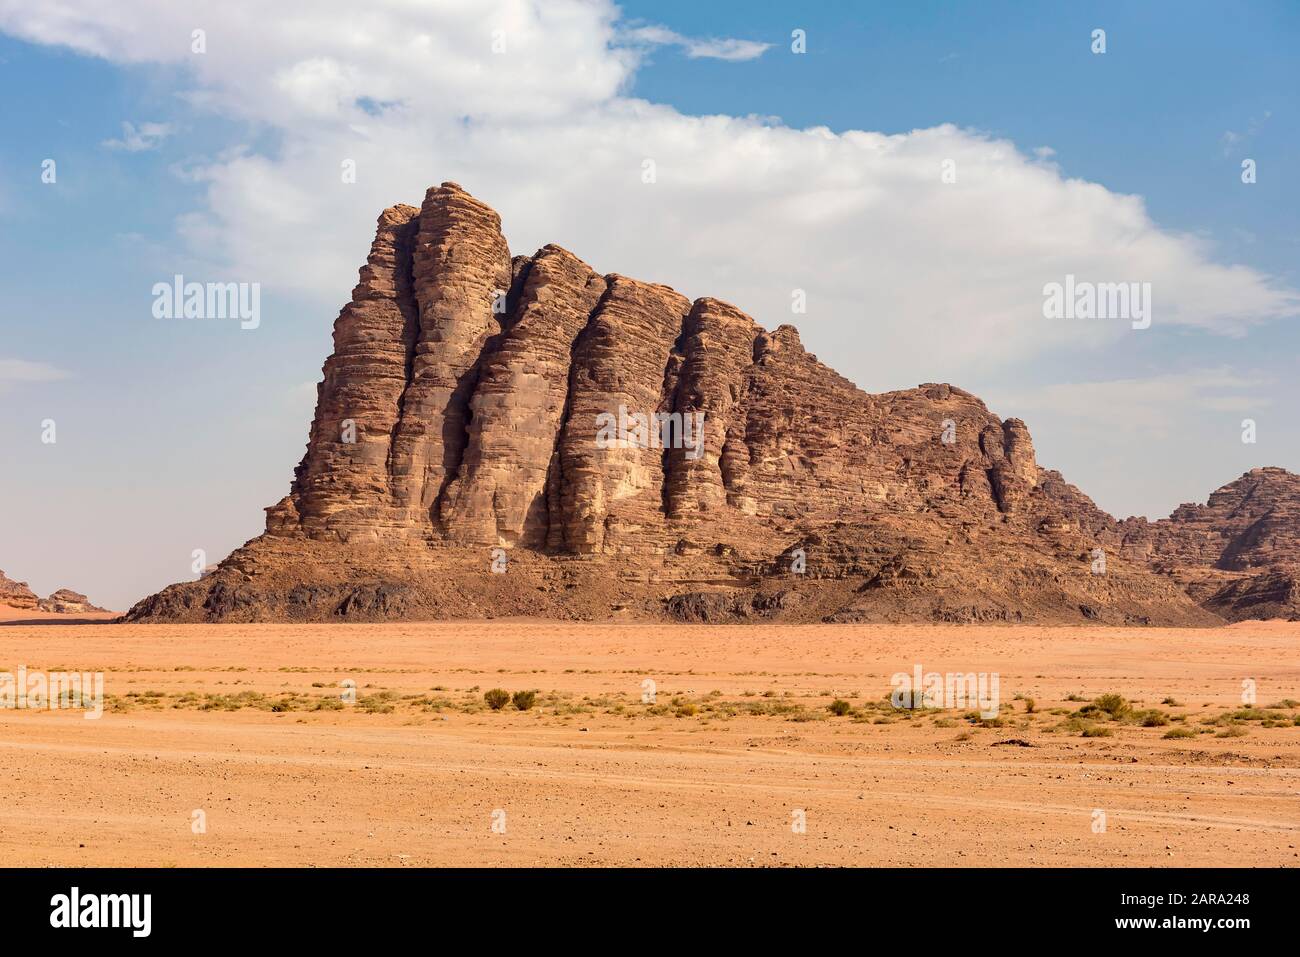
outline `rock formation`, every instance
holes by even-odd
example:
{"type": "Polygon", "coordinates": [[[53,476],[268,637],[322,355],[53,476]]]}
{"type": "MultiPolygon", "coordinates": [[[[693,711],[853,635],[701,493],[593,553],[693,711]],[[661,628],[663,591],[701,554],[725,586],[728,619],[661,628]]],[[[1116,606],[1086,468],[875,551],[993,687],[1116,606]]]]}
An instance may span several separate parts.
{"type": "Polygon", "coordinates": [[[26,582],[19,582],[9,579],[0,569],[0,604],[8,607],[27,610],[36,609],[39,599],[37,595],[29,588],[26,582]]]}
{"type": "Polygon", "coordinates": [[[38,602],[39,610],[61,614],[73,614],[102,612],[107,611],[90,602],[86,595],[64,588],[52,593],[49,597],[38,602]]]}
{"type": "Polygon", "coordinates": [[[39,598],[28,586],[26,582],[16,582],[6,577],[3,571],[0,571],[0,607],[28,611],[40,611],[61,614],[70,614],[106,611],[90,603],[86,596],[66,588],[57,590],[47,598],[39,598]]]}
{"type": "MultiPolygon", "coordinates": [[[[767,332],[733,305],[612,274],[603,276],[557,245],[512,259],[496,213],[451,182],[429,190],[421,207],[396,206],[383,213],[359,283],[337,319],[305,456],[284,499],[267,510],[267,530],[198,581],[176,584],[134,606],[130,620],[360,620],[528,615],[696,620],[1003,621],[1195,624],[1222,620],[1192,601],[1166,569],[1154,567],[1136,529],[1116,522],[1057,474],[1039,468],[1026,424],[997,418],[973,395],[943,383],[876,395],[864,392],[808,354],[791,325],[767,332]]],[[[1231,562],[1273,554],[1241,529],[1231,562]]],[[[1152,552],[1178,537],[1151,530],[1152,552]]]]}
{"type": "Polygon", "coordinates": [[[1300,618],[1300,476],[1274,466],[1254,469],[1212,493],[1205,504],[1183,504],[1166,519],[1151,523],[1130,519],[1120,525],[1124,549],[1133,555],[1147,559],[1156,570],[1173,578],[1199,603],[1230,620],[1253,618],[1300,618]]]}

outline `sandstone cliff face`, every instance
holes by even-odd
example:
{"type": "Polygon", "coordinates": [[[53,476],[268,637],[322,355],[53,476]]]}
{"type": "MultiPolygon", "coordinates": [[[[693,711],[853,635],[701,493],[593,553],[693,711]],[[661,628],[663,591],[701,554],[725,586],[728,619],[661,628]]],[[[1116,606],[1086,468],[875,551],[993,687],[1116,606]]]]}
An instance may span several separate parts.
{"type": "Polygon", "coordinates": [[[456,476],[467,441],[470,399],[475,389],[479,362],[492,354],[505,322],[512,276],[511,260],[497,214],[450,182],[427,193],[421,212],[411,265],[418,316],[418,331],[400,417],[391,444],[391,471],[396,509],[408,528],[419,536],[431,535],[438,524],[438,509],[447,485],[456,476]]]}
{"type": "Polygon", "coordinates": [[[399,424],[415,355],[418,321],[411,266],[420,212],[411,206],[396,206],[380,215],[377,235],[352,297],[334,325],[334,351],[325,364],[307,453],[297,470],[291,500],[282,504],[270,525],[277,534],[303,533],[313,537],[368,538],[405,534],[410,527],[405,508],[398,508],[391,460],[394,436],[399,424]]]}
{"type": "Polygon", "coordinates": [[[559,506],[547,541],[555,550],[580,554],[653,551],[664,524],[663,499],[664,455],[654,444],[651,416],[671,409],[672,396],[667,386],[671,355],[690,306],[689,300],[667,288],[611,274],[606,291],[574,349],[568,414],[559,443],[556,496],[559,506]],[[619,418],[621,409],[623,418],[642,417],[647,427],[638,433],[633,419],[628,434],[603,447],[597,442],[601,416],[619,418]]]}
{"type": "Polygon", "coordinates": [[[607,288],[606,280],[561,247],[547,245],[535,257],[522,263],[520,293],[507,331],[495,353],[486,362],[469,405],[470,421],[466,450],[441,509],[442,524],[450,540],[483,545],[516,544],[539,547],[546,543],[553,503],[547,501],[547,483],[556,459],[569,389],[572,353],[577,339],[607,288]]]}
{"type": "MultiPolygon", "coordinates": [[[[385,210],[351,302],[340,312],[304,458],[287,497],[267,510],[267,531],[199,581],[172,586],[131,610],[133,620],[367,619],[528,614],[588,618],[620,616],[701,620],[1060,621],[1202,623],[1219,621],[1148,564],[1136,528],[1125,529],[1057,475],[1039,468],[1026,424],[997,418],[974,395],[941,383],[873,396],[808,354],[791,325],[768,332],[731,304],[596,271],[559,246],[512,258],[495,211],[447,182],[428,191],[422,206],[385,210]],[[1109,559],[1097,570],[1096,548],[1109,559]]],[[[1243,529],[1230,562],[1269,553],[1243,529]]]]}

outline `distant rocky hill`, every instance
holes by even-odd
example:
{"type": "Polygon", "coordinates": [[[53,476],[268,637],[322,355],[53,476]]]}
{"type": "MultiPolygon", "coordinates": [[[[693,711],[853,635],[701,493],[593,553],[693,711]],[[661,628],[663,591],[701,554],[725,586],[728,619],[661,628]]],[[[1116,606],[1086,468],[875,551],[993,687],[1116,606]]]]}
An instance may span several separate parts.
{"type": "MultiPolygon", "coordinates": [[[[1180,536],[1113,520],[1056,473],[1039,468],[1026,424],[994,416],[975,395],[942,383],[881,394],[866,394],[806,351],[792,325],[767,331],[733,306],[712,298],[689,300],[667,287],[596,271],[558,245],[511,258],[497,214],[453,183],[429,189],[422,206],[386,209],[352,297],[337,318],[305,454],[285,498],[267,510],[267,530],[198,581],[175,584],[135,605],[128,620],[365,620],[529,615],[590,619],[1071,622],[1197,624],[1218,623],[1225,598],[1189,597],[1186,575],[1154,560],[1180,536]]],[[[1234,562],[1267,550],[1233,546],[1234,562]]]]}
{"type": "Polygon", "coordinates": [[[38,597],[28,586],[26,582],[17,582],[10,579],[0,570],[0,607],[29,611],[42,611],[63,614],[94,612],[102,612],[106,610],[91,604],[86,596],[68,589],[60,589],[43,599],[38,597]]]}
{"type": "Polygon", "coordinates": [[[1206,504],[1183,504],[1168,518],[1152,523],[1131,519],[1120,525],[1125,553],[1149,561],[1156,570],[1175,579],[1198,603],[1228,619],[1269,618],[1300,619],[1300,477],[1279,467],[1256,468],[1212,493],[1206,504]]]}

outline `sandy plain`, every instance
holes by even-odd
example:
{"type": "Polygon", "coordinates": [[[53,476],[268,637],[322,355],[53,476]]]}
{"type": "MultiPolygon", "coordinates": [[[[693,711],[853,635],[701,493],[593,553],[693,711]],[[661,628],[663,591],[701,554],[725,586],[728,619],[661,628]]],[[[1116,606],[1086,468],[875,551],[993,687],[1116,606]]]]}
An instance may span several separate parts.
{"type": "Polygon", "coordinates": [[[501,621],[313,626],[221,625],[6,624],[0,627],[0,671],[103,671],[107,708],[97,721],[76,710],[0,710],[0,755],[7,781],[0,795],[0,855],[11,865],[565,866],[1012,865],[1300,866],[1300,623],[1258,622],[1205,630],[938,626],[672,626],[501,621]],[[891,676],[920,664],[926,671],[998,673],[1002,709],[992,722],[966,709],[898,711],[887,702],[891,676]],[[487,708],[483,691],[536,691],[530,710],[487,708]],[[1088,704],[1111,692],[1132,709],[1112,715],[1088,704]],[[1255,682],[1256,706],[1242,705],[1245,680],[1255,682]],[[837,697],[850,709],[839,717],[827,709],[837,697]]]}

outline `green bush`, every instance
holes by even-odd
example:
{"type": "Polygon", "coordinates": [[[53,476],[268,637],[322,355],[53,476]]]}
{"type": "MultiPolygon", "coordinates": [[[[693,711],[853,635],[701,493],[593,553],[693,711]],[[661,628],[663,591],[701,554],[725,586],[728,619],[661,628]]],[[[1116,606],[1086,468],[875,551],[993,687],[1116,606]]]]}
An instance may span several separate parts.
{"type": "Polygon", "coordinates": [[[828,709],[833,715],[840,716],[845,716],[852,710],[852,706],[848,701],[837,698],[828,705],[828,709]]]}
{"type": "Polygon", "coordinates": [[[519,691],[514,693],[511,699],[514,706],[517,710],[524,711],[531,709],[535,702],[535,691],[519,691]]]}
{"type": "Polygon", "coordinates": [[[495,688],[484,693],[484,700],[492,710],[501,710],[511,700],[511,696],[509,692],[503,689],[495,688]]]}

